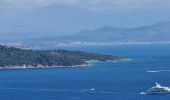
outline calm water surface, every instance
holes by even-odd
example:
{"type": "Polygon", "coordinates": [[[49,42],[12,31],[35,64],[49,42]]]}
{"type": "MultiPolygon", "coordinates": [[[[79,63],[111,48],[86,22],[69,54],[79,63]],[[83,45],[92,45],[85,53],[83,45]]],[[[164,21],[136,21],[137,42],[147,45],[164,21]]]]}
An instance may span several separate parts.
{"type": "Polygon", "coordinates": [[[69,68],[47,69],[20,70],[0,70],[0,100],[170,100],[170,95],[141,95],[140,92],[145,92],[149,88],[153,86],[156,81],[166,86],[170,86],[170,69],[170,45],[131,45],[129,46],[99,46],[93,47],[95,46],[85,47],[62,47],[70,50],[80,50],[92,52],[97,53],[110,54],[133,59],[132,61],[113,63],[115,62],[95,62],[91,63],[93,67],[87,68],[69,68]],[[157,71],[159,72],[153,73],[147,71],[157,71]],[[159,71],[163,69],[165,71],[159,71]]]}

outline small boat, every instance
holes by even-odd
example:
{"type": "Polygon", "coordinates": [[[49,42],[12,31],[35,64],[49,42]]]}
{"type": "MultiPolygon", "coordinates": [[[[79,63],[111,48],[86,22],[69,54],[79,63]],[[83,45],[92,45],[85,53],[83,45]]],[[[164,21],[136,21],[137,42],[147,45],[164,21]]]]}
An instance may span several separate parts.
{"type": "Polygon", "coordinates": [[[153,95],[156,94],[170,94],[170,87],[166,87],[162,86],[158,83],[156,81],[156,85],[155,86],[150,88],[151,89],[148,89],[146,93],[149,94],[153,95]]]}

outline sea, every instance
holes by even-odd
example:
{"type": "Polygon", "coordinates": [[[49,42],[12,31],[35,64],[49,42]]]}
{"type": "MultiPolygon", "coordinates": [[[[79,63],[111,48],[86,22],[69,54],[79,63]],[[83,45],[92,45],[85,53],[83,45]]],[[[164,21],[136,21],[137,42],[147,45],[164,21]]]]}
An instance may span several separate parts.
{"type": "Polygon", "coordinates": [[[170,94],[162,95],[157,95],[141,94],[141,92],[145,92],[156,84],[154,83],[157,82],[164,86],[170,86],[170,44],[143,44],[139,45],[118,45],[96,46],[72,46],[40,48],[43,49],[58,49],[60,48],[70,50],[78,50],[102,54],[107,54],[124,58],[131,60],[119,62],[90,62],[91,67],[81,68],[62,68],[40,69],[12,70],[0,70],[0,100],[170,100],[170,94]]]}

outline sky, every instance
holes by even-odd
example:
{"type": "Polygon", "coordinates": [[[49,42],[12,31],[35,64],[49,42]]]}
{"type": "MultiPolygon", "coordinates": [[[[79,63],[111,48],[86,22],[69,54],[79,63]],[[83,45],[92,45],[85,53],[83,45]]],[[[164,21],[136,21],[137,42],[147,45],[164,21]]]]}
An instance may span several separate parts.
{"type": "Polygon", "coordinates": [[[26,39],[46,37],[54,37],[66,35],[76,33],[83,30],[91,30],[105,26],[120,27],[134,27],[146,25],[151,25],[163,21],[170,21],[170,0],[0,0],[0,40],[7,39],[26,39]]]}

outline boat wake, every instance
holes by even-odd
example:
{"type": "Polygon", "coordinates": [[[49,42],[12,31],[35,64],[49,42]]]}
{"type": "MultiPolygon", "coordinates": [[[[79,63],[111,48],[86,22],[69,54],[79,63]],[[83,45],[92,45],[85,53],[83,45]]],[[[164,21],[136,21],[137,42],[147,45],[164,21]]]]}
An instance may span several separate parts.
{"type": "Polygon", "coordinates": [[[143,92],[140,92],[141,95],[145,95],[147,93],[143,92]]]}
{"type": "Polygon", "coordinates": [[[89,89],[85,90],[68,90],[70,89],[66,90],[52,89],[40,89],[26,88],[0,88],[0,90],[10,90],[23,91],[21,90],[28,91],[38,91],[51,92],[71,92],[84,93],[88,93],[101,94],[115,94],[115,92],[109,91],[98,91],[94,88],[89,89]]]}
{"type": "Polygon", "coordinates": [[[148,73],[153,73],[166,72],[170,72],[170,70],[153,70],[151,71],[145,71],[148,73]]]}

